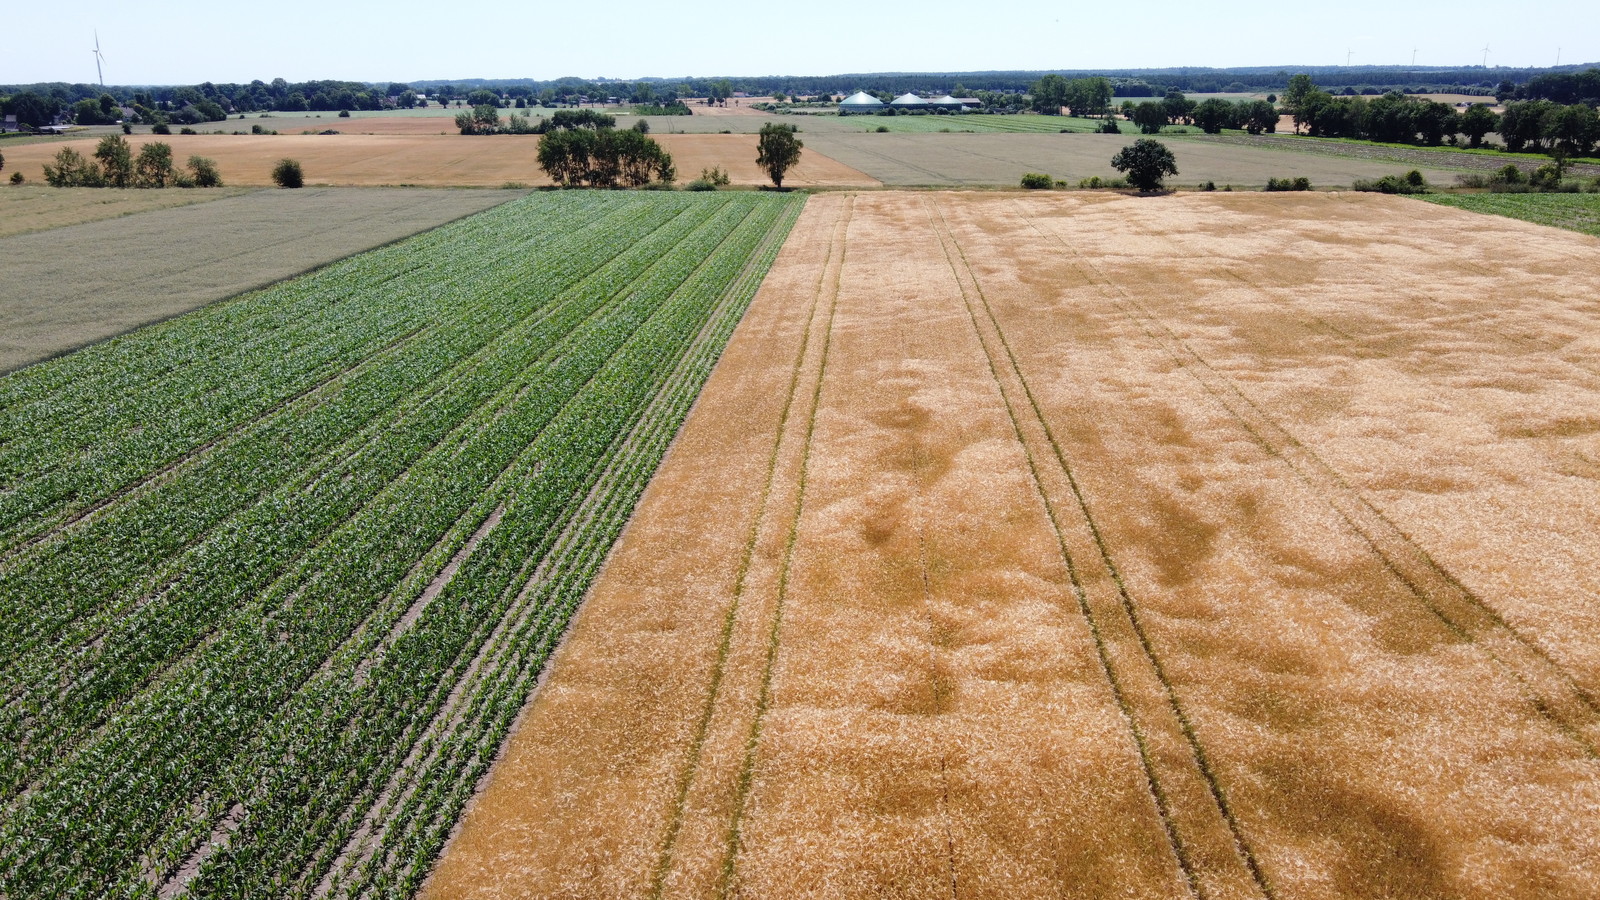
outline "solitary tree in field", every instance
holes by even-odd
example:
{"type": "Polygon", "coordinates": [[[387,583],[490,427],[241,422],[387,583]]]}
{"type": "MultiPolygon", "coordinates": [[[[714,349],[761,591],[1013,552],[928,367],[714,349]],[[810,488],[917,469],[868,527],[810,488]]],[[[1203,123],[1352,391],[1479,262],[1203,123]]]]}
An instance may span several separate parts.
{"type": "Polygon", "coordinates": [[[781,188],[785,172],[798,162],[803,144],[796,136],[797,129],[793,124],[768,123],[762,127],[759,135],[757,164],[768,173],[775,186],[781,188]]]}
{"type": "Polygon", "coordinates": [[[1112,166],[1126,175],[1129,182],[1142,191],[1160,190],[1164,176],[1178,175],[1174,155],[1163,143],[1152,139],[1142,138],[1131,145],[1122,149],[1111,160],[1112,166]]]}
{"type": "Polygon", "coordinates": [[[300,188],[303,184],[303,172],[299,162],[291,159],[282,159],[275,166],[271,174],[274,182],[281,188],[300,188]]]}

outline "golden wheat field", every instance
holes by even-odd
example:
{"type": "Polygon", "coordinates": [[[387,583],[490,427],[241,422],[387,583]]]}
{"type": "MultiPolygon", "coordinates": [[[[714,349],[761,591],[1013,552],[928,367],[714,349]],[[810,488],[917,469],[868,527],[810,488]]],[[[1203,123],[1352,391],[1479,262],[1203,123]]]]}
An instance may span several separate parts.
{"type": "Polygon", "coordinates": [[[425,889],[428,897],[963,897],[1580,898],[1600,895],[1600,329],[1600,240],[1388,197],[1346,194],[1117,196],[873,192],[813,197],[555,661],[425,889]]]}
{"type": "MultiPolygon", "coordinates": [[[[498,187],[509,182],[536,185],[552,184],[537,163],[538,135],[462,136],[448,119],[330,119],[327,127],[337,129],[348,121],[351,129],[366,129],[370,123],[425,123],[433,133],[387,133],[240,135],[207,134],[162,136],[136,135],[128,139],[135,153],[148,142],[161,140],[172,147],[174,163],[181,167],[192,154],[214,159],[226,186],[271,186],[271,171],[278,160],[291,157],[302,163],[307,185],[369,186],[498,187]]],[[[723,167],[734,184],[754,185],[770,183],[755,162],[757,137],[752,134],[662,134],[654,136],[673,157],[681,181],[693,180],[703,168],[723,167]]],[[[880,182],[809,148],[784,180],[788,186],[876,186],[880,182]]],[[[19,146],[7,153],[8,166],[24,173],[28,181],[44,183],[43,167],[67,146],[88,157],[95,151],[96,139],[38,143],[19,146]]]]}

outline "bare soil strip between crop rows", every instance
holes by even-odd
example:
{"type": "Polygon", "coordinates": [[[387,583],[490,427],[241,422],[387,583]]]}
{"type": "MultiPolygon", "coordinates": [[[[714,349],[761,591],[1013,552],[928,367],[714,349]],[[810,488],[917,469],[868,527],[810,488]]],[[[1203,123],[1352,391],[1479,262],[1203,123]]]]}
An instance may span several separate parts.
{"type": "Polygon", "coordinates": [[[1104,273],[1082,258],[1060,236],[1039,227],[1019,211],[1029,225],[1061,246],[1081,272],[1143,332],[1241,424],[1262,449],[1281,462],[1328,503],[1370,548],[1383,566],[1430,613],[1454,633],[1478,646],[1523,687],[1531,705],[1560,731],[1580,745],[1592,759],[1600,755],[1600,704],[1576,677],[1429,554],[1311,448],[1303,444],[1255,403],[1234,380],[1219,372],[1178,335],[1104,273]]]}

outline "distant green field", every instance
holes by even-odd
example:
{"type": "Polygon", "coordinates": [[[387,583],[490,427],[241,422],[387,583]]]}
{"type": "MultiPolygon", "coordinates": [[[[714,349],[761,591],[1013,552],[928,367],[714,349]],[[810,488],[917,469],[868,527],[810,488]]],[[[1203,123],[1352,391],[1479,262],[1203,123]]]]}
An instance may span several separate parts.
{"type": "MultiPolygon", "coordinates": [[[[841,131],[857,131],[876,132],[881,125],[891,133],[1058,133],[1064,131],[1072,133],[1092,133],[1098,129],[1103,120],[1096,118],[1018,114],[1014,115],[905,116],[847,116],[828,120],[843,127],[812,128],[833,133],[841,131]]],[[[1173,126],[1162,133],[1179,133],[1200,132],[1197,128],[1186,126],[1173,126]]],[[[1137,133],[1137,128],[1129,122],[1118,121],[1119,127],[1124,134],[1137,133]]]]}
{"type": "Polygon", "coordinates": [[[1600,237],[1600,194],[1552,194],[1538,193],[1516,194],[1492,194],[1433,194],[1420,196],[1419,199],[1438,204],[1481,213],[1504,216],[1540,224],[1562,228],[1600,237]]]}

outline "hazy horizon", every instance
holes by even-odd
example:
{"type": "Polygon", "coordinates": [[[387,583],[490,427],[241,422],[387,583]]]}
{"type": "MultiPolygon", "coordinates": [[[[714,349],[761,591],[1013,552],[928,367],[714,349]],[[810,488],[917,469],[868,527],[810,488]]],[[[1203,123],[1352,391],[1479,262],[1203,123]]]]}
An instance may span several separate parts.
{"type": "Polygon", "coordinates": [[[1162,1],[1145,6],[1135,21],[1114,7],[1070,11],[1036,0],[984,5],[982,16],[969,7],[939,1],[910,14],[826,0],[795,12],[736,8],[724,14],[660,17],[661,7],[622,0],[589,27],[560,27],[524,5],[472,0],[446,7],[400,0],[373,12],[288,0],[267,11],[175,0],[153,18],[146,7],[92,0],[67,8],[23,7],[7,16],[8,51],[0,58],[0,83],[96,83],[94,40],[98,30],[106,85],[330,79],[372,82],[477,78],[642,78],[802,76],[860,73],[1089,69],[1365,66],[1465,67],[1487,65],[1527,68],[1600,60],[1600,29],[1567,32],[1549,25],[1592,17],[1589,0],[1555,0],[1535,17],[1507,21],[1504,6],[1483,0],[1462,0],[1444,14],[1361,0],[1347,2],[1336,17],[1319,10],[1298,11],[1261,0],[1230,0],[1204,8],[1162,1]]]}

